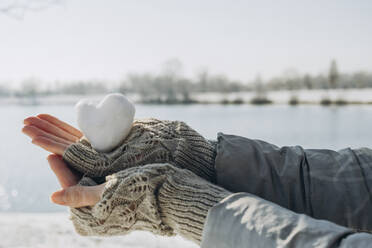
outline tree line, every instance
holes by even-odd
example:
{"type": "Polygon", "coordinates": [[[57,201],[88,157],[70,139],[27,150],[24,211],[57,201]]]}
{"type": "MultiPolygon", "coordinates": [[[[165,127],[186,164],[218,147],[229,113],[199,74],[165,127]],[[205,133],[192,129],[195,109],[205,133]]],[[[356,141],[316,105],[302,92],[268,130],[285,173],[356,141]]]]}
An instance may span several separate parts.
{"type": "Polygon", "coordinates": [[[114,86],[108,82],[87,80],[88,81],[61,82],[49,83],[47,87],[41,87],[37,79],[32,79],[25,80],[18,89],[12,90],[4,84],[0,84],[0,97],[8,96],[23,97],[63,94],[78,94],[82,95],[95,94],[101,94],[111,92],[120,92],[128,94],[134,93],[139,95],[143,102],[176,103],[180,102],[187,103],[193,103],[193,94],[198,93],[206,93],[210,92],[223,93],[250,91],[256,92],[258,98],[264,98],[267,91],[290,90],[290,91],[320,89],[340,89],[363,88],[372,88],[372,72],[367,72],[343,73],[339,71],[335,59],[331,62],[327,73],[316,75],[306,74],[302,75],[294,71],[287,71],[282,75],[265,81],[259,76],[254,80],[250,82],[242,82],[231,79],[224,75],[211,74],[206,70],[202,70],[193,78],[184,77],[181,72],[182,66],[178,60],[172,60],[166,64],[165,68],[162,72],[157,74],[149,73],[132,73],[127,75],[126,78],[114,86]]]}

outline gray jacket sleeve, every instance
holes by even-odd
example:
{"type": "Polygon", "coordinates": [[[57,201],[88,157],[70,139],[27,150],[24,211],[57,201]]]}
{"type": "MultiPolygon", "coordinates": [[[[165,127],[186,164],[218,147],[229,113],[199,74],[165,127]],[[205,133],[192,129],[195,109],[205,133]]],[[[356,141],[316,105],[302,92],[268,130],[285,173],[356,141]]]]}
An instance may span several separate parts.
{"type": "Polygon", "coordinates": [[[361,248],[372,247],[372,234],[366,233],[358,233],[348,228],[337,225],[328,221],[314,219],[304,214],[297,214],[284,208],[255,196],[248,193],[237,193],[231,195],[209,210],[206,222],[204,227],[201,248],[240,248],[253,247],[257,248],[298,247],[304,248],[308,247],[327,248],[335,247],[344,248],[348,247],[361,248]]]}
{"type": "Polygon", "coordinates": [[[336,151],[321,149],[304,149],[300,146],[288,147],[279,147],[260,140],[253,140],[238,136],[220,134],[218,136],[216,163],[216,183],[232,192],[245,192],[253,194],[297,213],[303,213],[317,219],[329,220],[337,224],[358,230],[372,230],[372,197],[371,193],[372,187],[372,150],[367,148],[357,149],[347,149],[336,151]]]}

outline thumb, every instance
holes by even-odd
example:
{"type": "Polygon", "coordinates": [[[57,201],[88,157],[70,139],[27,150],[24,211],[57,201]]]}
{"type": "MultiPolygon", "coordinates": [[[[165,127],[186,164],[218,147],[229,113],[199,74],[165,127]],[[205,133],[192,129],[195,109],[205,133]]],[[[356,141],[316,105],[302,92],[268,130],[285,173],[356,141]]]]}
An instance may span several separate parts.
{"type": "Polygon", "coordinates": [[[51,201],[56,204],[77,208],[87,206],[92,206],[99,202],[102,196],[103,191],[106,184],[101,184],[96,186],[83,186],[77,185],[65,188],[53,193],[51,196],[51,201]]]}

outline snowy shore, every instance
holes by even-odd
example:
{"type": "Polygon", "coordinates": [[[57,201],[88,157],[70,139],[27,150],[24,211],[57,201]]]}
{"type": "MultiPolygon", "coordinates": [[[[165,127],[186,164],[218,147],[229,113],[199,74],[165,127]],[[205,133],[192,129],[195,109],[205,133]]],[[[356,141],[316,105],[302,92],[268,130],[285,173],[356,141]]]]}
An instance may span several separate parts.
{"type": "Polygon", "coordinates": [[[67,248],[94,247],[117,248],[154,248],[158,247],[167,248],[175,247],[184,248],[196,248],[196,245],[177,236],[172,238],[156,236],[147,232],[134,232],[128,235],[120,237],[107,237],[103,238],[93,237],[83,237],[76,234],[71,223],[68,218],[68,213],[0,213],[0,248],[67,248]]]}
{"type": "MultiPolygon", "coordinates": [[[[341,89],[327,90],[310,90],[288,91],[272,91],[266,93],[266,98],[274,104],[288,104],[291,99],[295,97],[299,104],[319,104],[322,100],[327,99],[333,102],[341,100],[347,103],[354,104],[372,104],[372,88],[367,89],[353,89],[345,90],[341,89]]],[[[209,93],[199,94],[192,97],[199,102],[216,103],[220,103],[224,100],[231,102],[238,100],[240,100],[244,103],[250,103],[256,96],[256,92],[240,92],[236,93],[228,93],[224,94],[220,93],[209,93]]]]}
{"type": "MultiPolygon", "coordinates": [[[[311,90],[285,91],[270,91],[265,94],[266,98],[274,104],[288,104],[291,99],[295,98],[298,104],[318,104],[325,99],[334,102],[339,102],[353,104],[372,104],[372,88],[367,88],[365,89],[355,89],[311,90]]],[[[27,105],[51,105],[74,104],[81,99],[89,97],[97,100],[102,99],[105,94],[99,95],[55,95],[26,98],[9,97],[7,98],[0,98],[0,105],[14,104],[27,105]]],[[[218,104],[225,102],[230,102],[249,103],[258,95],[254,92],[246,92],[220,93],[212,92],[210,93],[200,93],[194,94],[190,97],[197,103],[218,104]]],[[[129,94],[128,97],[134,102],[140,102],[141,98],[138,94],[129,94]]]]}

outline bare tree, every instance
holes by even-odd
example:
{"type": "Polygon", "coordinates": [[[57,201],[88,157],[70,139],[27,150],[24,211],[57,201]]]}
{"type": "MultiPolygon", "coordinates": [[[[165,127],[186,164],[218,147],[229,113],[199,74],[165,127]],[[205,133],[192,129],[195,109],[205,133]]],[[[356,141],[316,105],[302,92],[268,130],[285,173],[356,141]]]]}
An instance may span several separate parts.
{"type": "Polygon", "coordinates": [[[331,63],[328,76],[329,85],[331,89],[337,88],[337,84],[339,79],[339,74],[336,61],[334,60],[332,60],[331,63]]]}
{"type": "Polygon", "coordinates": [[[262,98],[266,98],[266,90],[260,75],[259,74],[256,77],[255,81],[254,79],[254,88],[256,93],[256,97],[261,99],[262,98]]]}
{"type": "Polygon", "coordinates": [[[303,77],[303,83],[305,88],[310,90],[311,89],[313,88],[312,81],[312,79],[310,75],[309,74],[305,74],[303,77]]]}
{"type": "Polygon", "coordinates": [[[197,82],[195,82],[199,85],[200,89],[198,89],[202,92],[206,92],[208,87],[209,78],[209,74],[207,69],[206,68],[202,68],[197,74],[197,82]]]}
{"type": "Polygon", "coordinates": [[[40,82],[38,79],[34,78],[27,78],[29,79],[25,79],[22,83],[19,92],[16,92],[16,96],[21,97],[28,97],[33,98],[40,94],[40,90],[39,85],[40,87],[40,82]]]}
{"type": "Polygon", "coordinates": [[[183,67],[182,63],[179,59],[175,58],[174,58],[167,60],[163,65],[163,74],[168,77],[170,77],[171,80],[174,80],[181,76],[183,71],[183,67]]]}
{"type": "Polygon", "coordinates": [[[23,18],[26,12],[31,11],[41,11],[48,8],[53,5],[59,4],[64,0],[0,0],[0,14],[8,15],[9,16],[14,18],[21,19],[23,18]]]}

